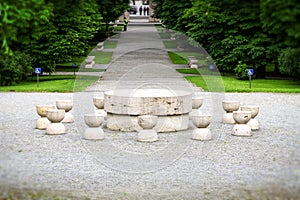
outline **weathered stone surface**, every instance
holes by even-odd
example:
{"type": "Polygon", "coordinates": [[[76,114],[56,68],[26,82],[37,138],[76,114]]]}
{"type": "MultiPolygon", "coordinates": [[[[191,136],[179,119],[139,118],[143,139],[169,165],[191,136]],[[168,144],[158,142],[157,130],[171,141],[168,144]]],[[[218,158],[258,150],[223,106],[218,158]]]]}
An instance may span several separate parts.
{"type": "MultiPolygon", "coordinates": [[[[188,128],[189,120],[189,115],[187,114],[182,114],[184,115],[163,116],[158,116],[157,124],[152,128],[158,132],[173,132],[182,130],[186,130],[188,128]]],[[[123,115],[122,115],[107,113],[107,128],[117,131],[139,131],[143,129],[139,126],[137,116],[123,115]]]]}
{"type": "Polygon", "coordinates": [[[138,139],[136,139],[140,142],[154,142],[158,140],[158,136],[156,131],[151,129],[147,129],[145,130],[140,130],[138,133],[138,139]]]}
{"type": "Polygon", "coordinates": [[[122,89],[118,90],[114,90],[110,91],[104,93],[104,108],[106,112],[115,114],[138,115],[173,115],[184,114],[189,113],[192,109],[192,93],[187,91],[179,90],[153,89],[122,89]]]}
{"type": "Polygon", "coordinates": [[[229,113],[225,113],[223,116],[222,122],[226,124],[235,124],[236,123],[234,119],[233,118],[233,113],[231,112],[229,113]]]}
{"type": "Polygon", "coordinates": [[[40,117],[42,118],[37,119],[36,124],[36,128],[40,130],[45,130],[47,127],[51,122],[45,117],[40,117]]]}
{"type": "Polygon", "coordinates": [[[85,60],[86,64],[90,64],[94,61],[95,57],[96,56],[87,56],[87,58],[85,60]]]}
{"type": "Polygon", "coordinates": [[[198,128],[207,128],[209,125],[211,121],[212,116],[210,115],[194,115],[190,116],[190,118],[195,126],[198,128]]]}
{"type": "Polygon", "coordinates": [[[93,68],[95,64],[95,62],[93,60],[90,64],[86,64],[85,67],[86,68],[93,68]]]}
{"type": "Polygon", "coordinates": [[[63,118],[62,123],[73,123],[75,121],[74,118],[73,114],[70,112],[66,112],[65,115],[64,120],[63,118]]]}
{"type": "Polygon", "coordinates": [[[86,128],[86,129],[83,135],[83,138],[87,140],[102,140],[106,137],[105,136],[104,132],[102,128],[86,128]]]}
{"type": "Polygon", "coordinates": [[[192,139],[197,140],[203,141],[210,140],[212,139],[212,135],[209,129],[207,128],[197,128],[193,130],[192,135],[192,139]]]}
{"type": "Polygon", "coordinates": [[[46,117],[46,111],[51,109],[55,109],[55,105],[36,105],[36,109],[39,116],[44,117],[46,117]]]}
{"type": "Polygon", "coordinates": [[[87,126],[92,127],[98,127],[102,124],[104,120],[104,116],[102,115],[91,113],[93,114],[85,114],[84,116],[84,120],[87,126]]]}
{"type": "Polygon", "coordinates": [[[239,101],[223,101],[222,104],[223,108],[226,112],[230,112],[237,111],[239,109],[240,103],[239,101]]]}
{"type": "Polygon", "coordinates": [[[62,109],[66,111],[64,112],[68,112],[72,109],[73,105],[73,101],[71,100],[56,100],[56,105],[57,109],[62,109]]]}
{"type": "Polygon", "coordinates": [[[151,129],[157,124],[158,118],[157,116],[149,115],[144,115],[142,116],[138,116],[138,124],[144,129],[151,129]]]}
{"type": "Polygon", "coordinates": [[[233,128],[233,132],[232,135],[239,136],[252,136],[252,134],[251,127],[249,125],[245,124],[235,124],[233,128]]]}
{"type": "Polygon", "coordinates": [[[65,110],[59,109],[51,109],[53,110],[48,110],[46,111],[46,115],[48,120],[54,123],[58,123],[62,121],[64,119],[65,115],[65,110]]]}
{"type": "Polygon", "coordinates": [[[259,111],[259,107],[257,106],[241,106],[240,109],[242,111],[250,111],[251,113],[251,118],[254,118],[258,115],[259,111]]]}
{"type": "Polygon", "coordinates": [[[193,109],[197,109],[201,107],[203,103],[203,98],[201,97],[192,97],[192,107],[193,109]]]}
{"type": "Polygon", "coordinates": [[[96,108],[100,109],[104,109],[104,97],[94,97],[93,99],[93,103],[96,108]]]}
{"type": "Polygon", "coordinates": [[[107,112],[103,109],[96,109],[95,112],[95,114],[98,114],[104,116],[104,120],[108,119],[107,118],[107,112]]]}
{"type": "Polygon", "coordinates": [[[244,124],[248,123],[248,122],[251,118],[251,112],[249,111],[233,111],[233,117],[236,123],[240,124],[244,124]]]}
{"type": "Polygon", "coordinates": [[[57,135],[64,134],[66,133],[65,126],[61,123],[52,123],[48,125],[46,129],[46,134],[51,135],[57,135]]]}
{"type": "Polygon", "coordinates": [[[249,119],[251,120],[247,123],[251,128],[251,130],[259,130],[259,123],[257,119],[255,117],[254,119],[249,119]]]}

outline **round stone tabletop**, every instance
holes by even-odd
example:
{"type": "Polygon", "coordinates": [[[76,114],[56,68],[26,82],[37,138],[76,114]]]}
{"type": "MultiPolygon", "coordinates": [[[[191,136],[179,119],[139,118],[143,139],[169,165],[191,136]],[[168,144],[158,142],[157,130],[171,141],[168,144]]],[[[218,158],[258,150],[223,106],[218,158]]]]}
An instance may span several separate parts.
{"type": "Polygon", "coordinates": [[[156,89],[119,89],[115,90],[108,91],[104,93],[104,108],[106,112],[114,114],[129,115],[179,115],[189,113],[192,109],[192,93],[188,91],[178,90],[156,89]]]}

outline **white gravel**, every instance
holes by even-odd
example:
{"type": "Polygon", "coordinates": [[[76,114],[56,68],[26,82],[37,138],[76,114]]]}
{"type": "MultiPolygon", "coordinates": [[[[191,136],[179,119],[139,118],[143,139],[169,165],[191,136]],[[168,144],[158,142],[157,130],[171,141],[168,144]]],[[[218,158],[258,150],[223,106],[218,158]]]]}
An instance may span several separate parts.
{"type": "Polygon", "coordinates": [[[136,141],[137,133],[125,133],[110,131],[103,127],[107,138],[102,141],[92,141],[82,140],[82,134],[86,126],[83,121],[83,114],[94,111],[92,100],[93,92],[82,93],[0,93],[1,105],[0,122],[0,198],[14,196],[23,199],[46,198],[94,199],[234,199],[300,199],[300,193],[300,113],[300,94],[248,93],[203,93],[204,98],[203,112],[212,114],[214,118],[210,127],[213,137],[212,141],[202,142],[191,140],[192,124],[189,130],[175,133],[160,133],[158,143],[140,143],[136,141]],[[253,137],[231,137],[232,125],[225,125],[220,122],[223,112],[221,105],[222,99],[239,100],[242,105],[260,105],[260,112],[257,117],[261,126],[260,131],[255,131],[253,137]],[[39,104],[54,104],[57,99],[74,99],[73,113],[77,122],[73,124],[66,124],[67,134],[56,136],[45,135],[45,131],[35,129],[35,123],[38,118],[35,107],[39,104]]]}

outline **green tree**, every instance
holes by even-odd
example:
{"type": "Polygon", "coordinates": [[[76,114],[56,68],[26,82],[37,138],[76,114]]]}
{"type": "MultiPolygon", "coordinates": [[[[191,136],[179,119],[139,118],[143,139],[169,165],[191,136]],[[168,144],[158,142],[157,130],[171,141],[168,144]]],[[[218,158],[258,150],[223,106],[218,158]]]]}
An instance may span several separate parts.
{"type": "Polygon", "coordinates": [[[300,79],[300,48],[294,49],[296,48],[288,48],[284,50],[283,50],[280,55],[278,59],[279,63],[279,68],[281,73],[291,76],[295,80],[299,81],[300,79]]]}
{"type": "Polygon", "coordinates": [[[129,7],[130,0],[97,0],[97,2],[99,9],[100,14],[103,16],[103,20],[105,23],[107,33],[109,30],[109,23],[112,22],[113,22],[121,16],[129,7]]]}

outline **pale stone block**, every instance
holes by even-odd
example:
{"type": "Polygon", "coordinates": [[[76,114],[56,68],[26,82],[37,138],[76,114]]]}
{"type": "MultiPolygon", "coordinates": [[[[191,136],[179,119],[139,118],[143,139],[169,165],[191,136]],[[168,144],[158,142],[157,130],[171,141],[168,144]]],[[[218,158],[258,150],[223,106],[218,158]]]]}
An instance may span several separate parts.
{"type": "Polygon", "coordinates": [[[197,140],[203,141],[210,140],[212,139],[212,135],[209,129],[207,128],[196,128],[195,130],[194,128],[192,135],[192,139],[197,140]]]}
{"type": "Polygon", "coordinates": [[[158,136],[156,131],[151,129],[146,129],[144,130],[140,130],[138,133],[138,139],[136,139],[140,142],[154,142],[158,140],[158,136]]]}
{"type": "Polygon", "coordinates": [[[184,114],[189,113],[192,109],[192,96],[191,92],[181,90],[177,90],[155,89],[138,89],[134,90],[126,89],[121,90],[117,90],[109,91],[104,93],[104,108],[106,112],[117,114],[136,115],[173,115],[184,114]]]}
{"type": "Polygon", "coordinates": [[[87,58],[85,60],[86,64],[90,64],[94,61],[95,57],[96,56],[87,56],[87,58]]]}
{"type": "Polygon", "coordinates": [[[197,69],[198,67],[198,65],[196,64],[191,64],[190,67],[191,68],[197,69]]]}
{"type": "Polygon", "coordinates": [[[251,128],[251,130],[259,130],[259,123],[257,119],[255,117],[254,119],[249,119],[251,120],[247,123],[251,128]]]}
{"type": "Polygon", "coordinates": [[[95,64],[95,62],[93,60],[90,64],[86,64],[85,67],[86,68],[93,68],[95,64]]]}
{"type": "Polygon", "coordinates": [[[237,136],[252,136],[252,134],[251,127],[249,125],[245,124],[235,124],[233,128],[233,132],[232,135],[237,136]]]}
{"type": "MultiPolygon", "coordinates": [[[[157,124],[152,128],[158,132],[171,132],[184,130],[188,129],[189,119],[189,114],[182,114],[184,115],[163,116],[158,116],[157,124]]],[[[107,126],[110,130],[119,131],[129,132],[134,131],[139,131],[143,129],[139,126],[137,116],[123,115],[114,114],[110,113],[107,113],[107,126]]]]}
{"type": "Polygon", "coordinates": [[[36,122],[36,128],[40,130],[46,130],[47,126],[51,123],[46,117],[43,117],[39,118],[36,122]]]}
{"type": "Polygon", "coordinates": [[[64,134],[66,133],[65,126],[61,123],[52,123],[48,125],[46,129],[46,134],[51,135],[57,135],[64,134]]]}
{"type": "Polygon", "coordinates": [[[63,118],[62,123],[73,123],[75,121],[74,118],[73,114],[70,112],[66,112],[65,115],[64,120],[63,118]]]}
{"type": "Polygon", "coordinates": [[[222,122],[225,124],[235,124],[235,121],[233,117],[233,113],[225,113],[223,116],[222,122]]]}
{"type": "Polygon", "coordinates": [[[83,135],[83,138],[87,140],[102,140],[106,137],[105,136],[103,129],[99,127],[100,128],[86,128],[86,129],[83,135]]]}

